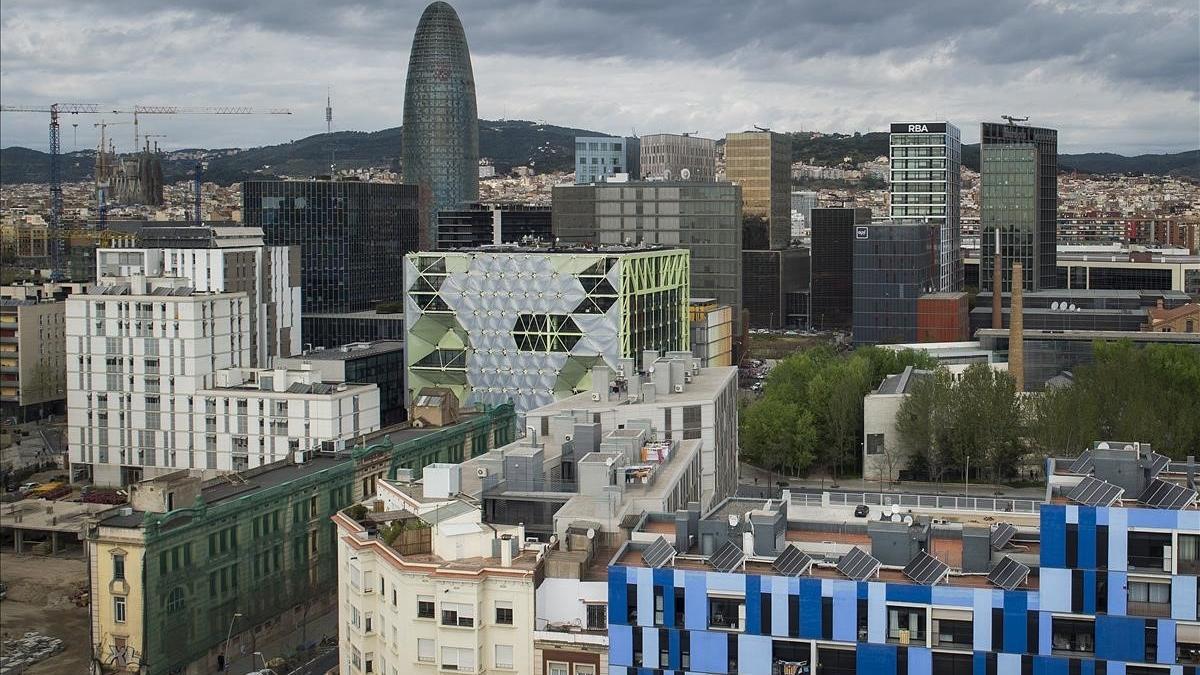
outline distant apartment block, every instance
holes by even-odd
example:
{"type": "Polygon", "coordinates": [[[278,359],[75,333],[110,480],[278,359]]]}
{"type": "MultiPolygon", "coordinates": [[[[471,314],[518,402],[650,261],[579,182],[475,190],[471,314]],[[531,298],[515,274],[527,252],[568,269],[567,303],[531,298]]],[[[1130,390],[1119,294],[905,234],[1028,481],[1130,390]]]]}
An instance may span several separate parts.
{"type": "Polygon", "coordinates": [[[548,206],[509,204],[479,204],[439,211],[437,250],[449,250],[499,244],[513,244],[532,239],[547,241],[552,241],[551,210],[548,206]]]}

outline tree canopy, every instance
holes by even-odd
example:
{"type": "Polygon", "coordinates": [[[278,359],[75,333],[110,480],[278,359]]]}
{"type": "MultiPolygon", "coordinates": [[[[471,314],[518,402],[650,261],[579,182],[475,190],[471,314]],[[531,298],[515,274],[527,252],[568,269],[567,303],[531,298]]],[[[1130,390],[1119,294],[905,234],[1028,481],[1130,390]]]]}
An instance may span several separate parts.
{"type": "Polygon", "coordinates": [[[767,378],[762,398],[744,407],[740,416],[740,436],[743,459],[773,471],[782,470],[801,475],[818,463],[839,475],[857,466],[862,439],[863,397],[890,374],[901,372],[908,365],[931,369],[936,364],[926,353],[908,350],[897,351],[869,346],[844,355],[822,345],[781,359],[767,378]]]}

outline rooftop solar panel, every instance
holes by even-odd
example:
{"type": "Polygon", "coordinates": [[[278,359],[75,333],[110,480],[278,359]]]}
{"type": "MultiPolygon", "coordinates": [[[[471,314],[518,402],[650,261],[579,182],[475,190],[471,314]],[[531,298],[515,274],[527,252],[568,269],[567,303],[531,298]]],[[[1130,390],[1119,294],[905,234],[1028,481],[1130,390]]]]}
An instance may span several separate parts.
{"type": "Polygon", "coordinates": [[[997,524],[992,532],[991,543],[992,550],[1000,550],[1005,547],[1017,532],[1016,528],[1012,524],[1002,522],[997,524]]]}
{"type": "Polygon", "coordinates": [[[1071,465],[1069,469],[1071,473],[1082,475],[1091,474],[1094,468],[1093,458],[1091,450],[1085,450],[1082,454],[1077,457],[1071,465]]]}
{"type": "Polygon", "coordinates": [[[1176,510],[1184,508],[1197,500],[1197,492],[1189,487],[1172,483],[1155,478],[1147,487],[1139,497],[1139,501],[1155,508],[1176,510]]]}
{"type": "Polygon", "coordinates": [[[642,557],[646,564],[656,569],[662,567],[670,561],[676,553],[673,546],[663,537],[659,537],[646,549],[642,553],[642,557]]]}
{"type": "Polygon", "coordinates": [[[727,541],[709,557],[709,562],[716,570],[724,572],[730,572],[743,562],[744,558],[744,554],[740,546],[731,541],[727,541]]]}
{"type": "Polygon", "coordinates": [[[904,568],[903,574],[918,584],[933,585],[944,579],[949,572],[949,566],[923,550],[904,568]]]}
{"type": "Polygon", "coordinates": [[[1156,452],[1150,451],[1144,459],[1145,465],[1149,471],[1151,478],[1156,478],[1160,472],[1167,468],[1170,463],[1169,458],[1156,452]]]}
{"type": "Polygon", "coordinates": [[[813,563],[812,558],[802,551],[801,551],[793,545],[788,545],[775,560],[772,567],[781,575],[786,576],[798,576],[806,573],[813,563]]]}
{"type": "Polygon", "coordinates": [[[1104,481],[1089,476],[1082,479],[1078,485],[1068,493],[1068,499],[1084,505],[1099,506],[1111,506],[1122,498],[1124,489],[1104,481]]]}
{"type": "Polygon", "coordinates": [[[881,562],[858,547],[854,547],[846,554],[842,556],[837,565],[838,571],[850,578],[860,581],[875,575],[881,566],[881,562]]]}
{"type": "Polygon", "coordinates": [[[1030,572],[1030,568],[1006,555],[997,564],[988,575],[988,580],[995,585],[1006,590],[1012,590],[1023,584],[1030,572]]]}

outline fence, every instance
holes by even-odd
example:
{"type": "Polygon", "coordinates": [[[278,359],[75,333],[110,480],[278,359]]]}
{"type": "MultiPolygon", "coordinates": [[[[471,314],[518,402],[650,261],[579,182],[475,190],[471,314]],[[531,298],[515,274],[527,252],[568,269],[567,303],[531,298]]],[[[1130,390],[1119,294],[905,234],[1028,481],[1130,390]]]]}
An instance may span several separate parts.
{"type": "Polygon", "coordinates": [[[879,507],[889,507],[895,504],[902,509],[926,509],[1037,514],[1043,502],[1039,500],[985,497],[967,497],[940,495],[918,495],[865,492],[829,492],[820,494],[797,492],[791,494],[791,506],[852,506],[863,505],[879,507]]]}

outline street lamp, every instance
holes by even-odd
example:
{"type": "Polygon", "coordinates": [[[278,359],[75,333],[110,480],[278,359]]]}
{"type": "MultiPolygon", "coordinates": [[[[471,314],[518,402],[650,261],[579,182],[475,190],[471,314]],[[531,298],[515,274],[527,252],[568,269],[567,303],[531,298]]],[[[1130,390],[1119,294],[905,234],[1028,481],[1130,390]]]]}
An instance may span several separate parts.
{"type": "Polygon", "coordinates": [[[261,651],[256,651],[252,654],[258,656],[261,660],[263,668],[263,672],[264,671],[268,670],[268,666],[265,657],[261,651]]]}
{"type": "Polygon", "coordinates": [[[227,671],[231,662],[229,655],[229,644],[236,619],[243,616],[241,612],[234,612],[231,618],[230,624],[227,632],[227,636],[224,645],[225,662],[224,667],[227,671]]]}

